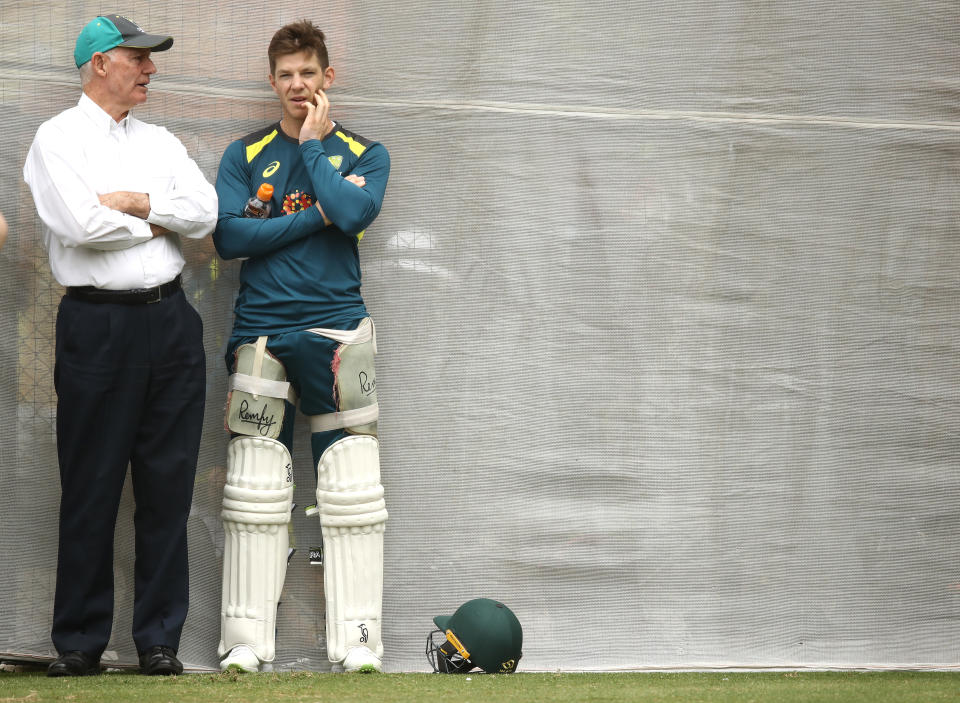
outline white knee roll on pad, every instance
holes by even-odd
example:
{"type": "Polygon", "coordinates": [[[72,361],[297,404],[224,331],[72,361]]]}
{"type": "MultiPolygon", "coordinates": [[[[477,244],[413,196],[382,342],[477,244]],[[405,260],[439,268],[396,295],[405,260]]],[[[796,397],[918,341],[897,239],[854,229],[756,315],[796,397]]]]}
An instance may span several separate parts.
{"type": "Polygon", "coordinates": [[[381,630],[383,563],[383,536],[387,516],[380,477],[378,440],[372,436],[358,435],[345,437],[332,444],[323,454],[318,465],[317,503],[323,532],[327,652],[331,662],[343,662],[350,650],[356,647],[366,647],[379,659],[383,653],[381,630]]]}
{"type": "Polygon", "coordinates": [[[225,533],[221,614],[221,639],[218,651],[220,658],[239,645],[247,645],[262,662],[273,661],[275,654],[275,623],[277,606],[284,582],[288,547],[288,525],[291,517],[293,490],[292,465],[289,453],[283,444],[273,439],[252,437],[236,437],[228,444],[228,461],[221,516],[225,533]]]}

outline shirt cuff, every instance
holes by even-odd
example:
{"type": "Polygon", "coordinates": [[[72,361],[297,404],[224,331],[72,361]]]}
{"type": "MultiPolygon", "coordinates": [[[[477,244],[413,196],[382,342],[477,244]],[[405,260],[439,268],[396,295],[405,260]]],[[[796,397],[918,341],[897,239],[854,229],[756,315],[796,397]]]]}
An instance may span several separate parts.
{"type": "Polygon", "coordinates": [[[325,149],[322,140],[318,139],[311,139],[304,142],[300,145],[300,150],[318,151],[320,155],[325,155],[325,149]]]}

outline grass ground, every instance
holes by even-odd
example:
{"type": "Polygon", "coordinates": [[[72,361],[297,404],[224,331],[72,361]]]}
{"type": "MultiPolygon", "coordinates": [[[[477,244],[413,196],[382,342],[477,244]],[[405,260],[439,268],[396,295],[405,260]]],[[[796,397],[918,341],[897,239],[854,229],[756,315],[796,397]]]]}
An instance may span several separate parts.
{"type": "Polygon", "coordinates": [[[165,678],[150,678],[131,673],[110,673],[88,678],[48,678],[41,672],[19,673],[0,672],[0,703],[45,703],[51,701],[78,703],[346,703],[361,701],[368,703],[528,703],[536,701],[591,703],[634,701],[648,703],[898,703],[952,701],[960,700],[960,672],[893,672],[643,673],[571,674],[457,675],[417,674],[351,675],[302,672],[278,674],[199,674],[165,678]]]}

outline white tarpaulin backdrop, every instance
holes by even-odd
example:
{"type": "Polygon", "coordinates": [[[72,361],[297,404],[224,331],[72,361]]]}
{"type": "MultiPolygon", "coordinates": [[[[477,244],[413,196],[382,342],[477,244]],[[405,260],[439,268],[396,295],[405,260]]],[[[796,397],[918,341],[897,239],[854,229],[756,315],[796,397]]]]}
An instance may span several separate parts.
{"type": "MultiPolygon", "coordinates": [[[[382,214],[361,243],[365,298],[378,327],[383,480],[388,500],[384,618],[387,671],[427,670],[423,647],[433,617],[479,595],[498,598],[517,612],[526,632],[522,670],[745,667],[960,666],[960,4],[952,0],[840,4],[823,0],[628,2],[288,2],[47,2],[0,0],[0,207],[12,228],[0,258],[0,403],[5,431],[0,442],[0,651],[3,657],[54,655],[50,638],[59,496],[54,432],[53,323],[61,289],[52,279],[21,167],[37,126],[79,99],[72,45],[81,26],[95,15],[119,10],[151,31],[175,36],[138,116],[174,131],[212,182],[227,143],[280,117],[267,77],[266,45],[278,26],[307,16],[326,30],[337,81],[330,95],[335,119],[390,149],[393,169],[382,214]]],[[[195,669],[216,666],[222,534],[218,516],[225,461],[223,347],[230,328],[238,268],[203,242],[184,242],[186,291],[204,318],[209,372],[207,416],[189,528],[192,602],[179,654],[195,669]]],[[[294,520],[296,545],[279,616],[278,669],[328,669],[323,645],[322,570],[308,565],[308,548],[320,542],[319,523],[298,510],[294,520]]],[[[107,656],[131,665],[132,494],[121,505],[116,544],[117,621],[107,656]]],[[[294,457],[299,505],[314,503],[308,436],[301,420],[294,457]]]]}

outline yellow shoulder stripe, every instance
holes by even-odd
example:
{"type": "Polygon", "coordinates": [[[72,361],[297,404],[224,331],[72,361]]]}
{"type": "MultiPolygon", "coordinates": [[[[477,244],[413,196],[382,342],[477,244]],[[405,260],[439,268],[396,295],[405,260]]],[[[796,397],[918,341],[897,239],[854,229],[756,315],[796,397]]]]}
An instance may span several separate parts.
{"type": "Polygon", "coordinates": [[[278,133],[277,130],[273,130],[273,131],[260,140],[246,147],[246,157],[249,164],[260,152],[261,150],[275,138],[278,133]]]}
{"type": "Polygon", "coordinates": [[[367,148],[355,140],[349,137],[339,130],[334,134],[346,143],[350,149],[356,156],[360,156],[365,150],[367,148]]]}

